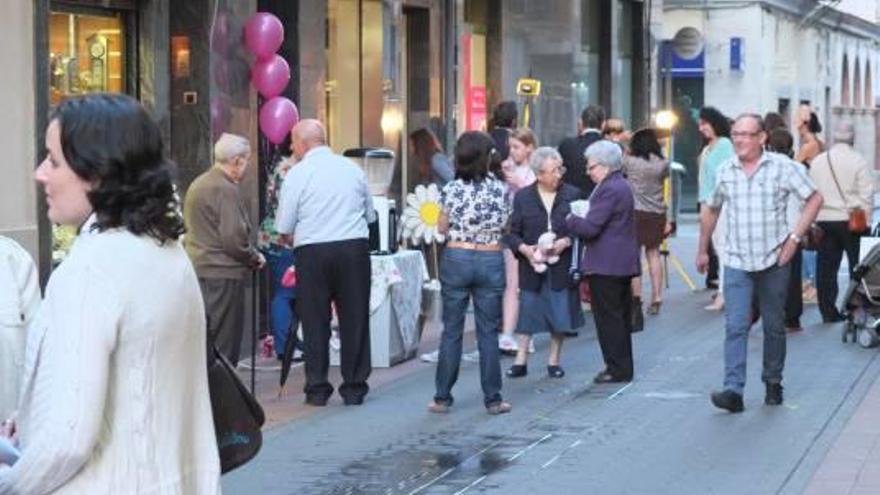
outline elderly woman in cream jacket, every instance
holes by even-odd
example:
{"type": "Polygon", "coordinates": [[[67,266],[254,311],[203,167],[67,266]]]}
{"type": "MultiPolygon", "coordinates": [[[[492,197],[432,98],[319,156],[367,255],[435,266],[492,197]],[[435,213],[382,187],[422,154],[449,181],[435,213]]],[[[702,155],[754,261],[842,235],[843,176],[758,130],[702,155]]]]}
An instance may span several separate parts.
{"type": "Polygon", "coordinates": [[[16,408],[22,371],[27,330],[28,325],[35,315],[40,303],[40,294],[36,269],[30,255],[13,240],[0,236],[0,419],[9,418],[16,408]]]}
{"type": "Polygon", "coordinates": [[[51,275],[41,307],[28,333],[21,398],[14,429],[22,455],[12,466],[0,466],[0,494],[175,494],[219,494],[220,466],[208,388],[204,309],[195,273],[179,241],[183,228],[172,183],[172,165],[163,158],[160,129],[136,100],[124,95],[98,94],[65,100],[58,107],[46,131],[47,156],[34,173],[46,194],[50,222],[80,227],[80,233],[67,257],[51,275]]]}

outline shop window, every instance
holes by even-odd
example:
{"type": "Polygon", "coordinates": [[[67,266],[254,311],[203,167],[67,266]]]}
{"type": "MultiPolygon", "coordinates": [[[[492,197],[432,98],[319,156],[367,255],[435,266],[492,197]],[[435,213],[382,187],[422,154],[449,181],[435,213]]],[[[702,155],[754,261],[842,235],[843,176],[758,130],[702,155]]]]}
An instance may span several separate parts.
{"type": "Polygon", "coordinates": [[[50,13],[49,32],[49,77],[50,105],[55,106],[67,97],[94,92],[123,92],[127,90],[125,69],[126,65],[125,26],[123,14],[115,11],[88,13],[54,11],[50,13]]]}
{"type": "MultiPolygon", "coordinates": [[[[128,92],[127,76],[126,17],[123,11],[92,8],[66,7],[50,11],[48,40],[49,56],[49,108],[54,108],[66,98],[94,92],[128,92]]],[[[60,263],[71,246],[75,235],[75,228],[53,226],[52,264],[60,263]]]]}

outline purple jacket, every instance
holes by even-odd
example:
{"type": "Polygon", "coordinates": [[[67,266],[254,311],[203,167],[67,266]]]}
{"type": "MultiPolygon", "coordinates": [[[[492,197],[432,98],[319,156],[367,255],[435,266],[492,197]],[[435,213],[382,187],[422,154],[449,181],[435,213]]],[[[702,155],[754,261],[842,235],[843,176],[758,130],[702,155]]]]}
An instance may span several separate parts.
{"type": "Polygon", "coordinates": [[[634,203],[632,190],[620,171],[615,171],[608,176],[596,188],[590,199],[590,208],[586,218],[570,215],[566,221],[569,231],[583,239],[585,250],[580,267],[584,275],[633,276],[640,275],[640,262],[634,222],[634,203]]]}

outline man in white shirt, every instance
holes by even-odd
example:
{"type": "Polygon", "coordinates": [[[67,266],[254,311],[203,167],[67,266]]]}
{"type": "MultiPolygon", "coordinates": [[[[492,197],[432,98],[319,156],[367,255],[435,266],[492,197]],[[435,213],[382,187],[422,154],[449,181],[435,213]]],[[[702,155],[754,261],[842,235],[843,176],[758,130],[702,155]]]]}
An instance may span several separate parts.
{"type": "Polygon", "coordinates": [[[825,200],[817,218],[817,223],[823,230],[825,234],[817,250],[817,291],[819,307],[824,322],[830,323],[844,320],[836,305],[838,290],[837,276],[843,253],[847,255],[850,274],[858,261],[860,232],[851,232],[848,223],[850,210],[857,208],[864,210],[868,226],[870,227],[873,207],[873,176],[865,158],[852,147],[854,140],[854,128],[850,122],[842,122],[837,125],[833,135],[835,143],[829,150],[815,157],[811,163],[809,173],[825,200]]]}
{"type": "Polygon", "coordinates": [[[276,229],[280,234],[293,234],[297,265],[297,311],[303,324],[306,382],[304,390],[307,404],[324,406],[334,390],[328,379],[331,303],[335,303],[340,327],[342,384],[338,390],[347,405],[360,405],[369,389],[367,381],[371,371],[369,325],[369,305],[371,274],[367,224],[376,218],[364,171],[352,161],[335,154],[326,144],[326,131],[318,120],[306,119],[292,129],[292,147],[299,164],[288,173],[281,190],[276,218],[276,229]]]}

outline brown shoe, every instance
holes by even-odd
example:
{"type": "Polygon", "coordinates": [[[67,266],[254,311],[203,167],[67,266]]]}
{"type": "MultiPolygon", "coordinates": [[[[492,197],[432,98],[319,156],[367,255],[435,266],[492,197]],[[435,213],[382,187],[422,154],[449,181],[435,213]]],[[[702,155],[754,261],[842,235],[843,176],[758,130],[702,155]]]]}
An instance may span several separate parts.
{"type": "Polygon", "coordinates": [[[488,414],[493,415],[497,415],[501,414],[508,413],[512,410],[512,406],[509,402],[502,401],[495,403],[488,405],[486,409],[488,414]]]}

